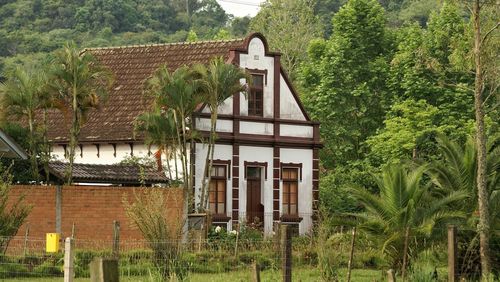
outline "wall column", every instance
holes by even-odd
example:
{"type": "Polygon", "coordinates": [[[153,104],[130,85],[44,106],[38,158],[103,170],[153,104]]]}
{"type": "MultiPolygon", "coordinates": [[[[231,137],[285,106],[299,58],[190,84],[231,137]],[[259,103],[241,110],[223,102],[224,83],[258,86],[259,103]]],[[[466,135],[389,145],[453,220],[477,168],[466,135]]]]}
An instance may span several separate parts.
{"type": "Polygon", "coordinates": [[[233,228],[235,225],[233,224],[238,224],[239,220],[239,144],[233,144],[232,163],[232,214],[233,228]]]}
{"type": "Polygon", "coordinates": [[[280,216],[280,148],[278,147],[274,147],[273,150],[274,151],[273,156],[273,219],[274,221],[278,221],[280,216]]]}
{"type": "Polygon", "coordinates": [[[313,167],[313,172],[312,170],[313,176],[312,180],[313,188],[312,186],[313,200],[313,220],[315,220],[318,218],[319,202],[319,149],[315,148],[314,150],[313,148],[313,161],[312,159],[313,167]]]}

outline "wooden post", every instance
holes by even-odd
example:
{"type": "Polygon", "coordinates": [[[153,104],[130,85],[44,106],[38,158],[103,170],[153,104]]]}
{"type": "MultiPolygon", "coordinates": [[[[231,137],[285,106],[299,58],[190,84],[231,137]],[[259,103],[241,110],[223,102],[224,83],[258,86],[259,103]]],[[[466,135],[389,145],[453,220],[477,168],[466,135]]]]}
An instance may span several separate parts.
{"type": "Polygon", "coordinates": [[[390,269],[387,271],[388,279],[387,281],[390,282],[396,282],[396,277],[393,269],[390,269]]]}
{"type": "Polygon", "coordinates": [[[74,266],[73,245],[73,239],[69,237],[65,239],[65,246],[64,253],[65,251],[64,258],[64,282],[73,282],[74,276],[74,266]]]}
{"type": "Polygon", "coordinates": [[[119,257],[119,251],[120,229],[120,225],[119,221],[115,221],[117,220],[113,221],[113,252],[112,250],[113,256],[116,259],[120,258],[119,257]]]}
{"type": "Polygon", "coordinates": [[[347,282],[350,282],[351,280],[351,274],[352,266],[354,251],[355,243],[356,231],[356,227],[353,227],[352,232],[352,237],[351,244],[350,255],[348,263],[347,282]]]}
{"type": "Polygon", "coordinates": [[[406,277],[407,260],[408,254],[409,234],[410,230],[409,227],[406,227],[405,233],[404,244],[403,254],[402,273],[402,279],[404,282],[406,277]]]}
{"type": "Polygon", "coordinates": [[[283,282],[291,282],[292,280],[292,263],[291,258],[292,260],[291,245],[291,233],[287,224],[282,224],[280,230],[281,236],[282,258],[282,264],[283,282]]]}
{"type": "Polygon", "coordinates": [[[24,248],[23,253],[25,257],[27,253],[28,235],[29,237],[29,224],[27,224],[25,233],[24,242],[24,248]]]}
{"type": "Polygon", "coordinates": [[[254,261],[252,265],[252,282],[259,282],[261,281],[260,276],[260,267],[256,261],[254,261]]]}
{"type": "Polygon", "coordinates": [[[456,257],[457,253],[457,249],[456,230],[457,232],[456,226],[452,225],[451,225],[449,226],[448,227],[448,280],[449,282],[453,282],[458,281],[457,276],[456,269],[457,271],[457,261],[456,257]]]}
{"type": "Polygon", "coordinates": [[[73,222],[72,224],[71,237],[72,238],[74,239],[75,237],[75,223],[73,222]]]}

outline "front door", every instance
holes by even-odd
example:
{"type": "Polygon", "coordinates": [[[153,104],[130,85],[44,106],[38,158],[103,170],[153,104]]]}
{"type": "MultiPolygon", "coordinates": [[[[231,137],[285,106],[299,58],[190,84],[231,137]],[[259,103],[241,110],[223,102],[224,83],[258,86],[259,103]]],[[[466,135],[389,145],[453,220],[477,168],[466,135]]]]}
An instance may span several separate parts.
{"type": "Polygon", "coordinates": [[[262,184],[261,183],[261,167],[247,167],[247,223],[259,226],[263,226],[264,214],[264,207],[261,203],[262,184]]]}

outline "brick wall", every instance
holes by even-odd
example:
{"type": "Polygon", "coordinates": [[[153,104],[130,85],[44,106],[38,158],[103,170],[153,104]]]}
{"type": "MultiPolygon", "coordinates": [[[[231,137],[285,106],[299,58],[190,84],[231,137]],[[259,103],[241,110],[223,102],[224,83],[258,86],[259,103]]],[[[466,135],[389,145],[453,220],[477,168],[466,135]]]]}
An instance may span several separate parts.
{"type": "MultiPolygon", "coordinates": [[[[120,241],[143,240],[142,236],[138,230],[134,228],[126,215],[123,202],[125,198],[130,203],[134,202],[134,191],[140,196],[144,189],[153,189],[149,188],[87,186],[66,186],[62,187],[61,224],[62,238],[70,236],[74,225],[75,239],[85,241],[111,241],[113,234],[113,220],[120,221],[120,241]]],[[[29,225],[29,238],[45,239],[45,234],[56,232],[56,186],[30,186],[14,185],[10,193],[11,201],[23,195],[25,196],[25,203],[32,205],[33,209],[26,220],[24,225],[19,229],[17,236],[24,236],[29,225]]],[[[162,189],[170,212],[169,219],[175,222],[181,218],[183,205],[182,189],[170,188],[162,189]]]]}

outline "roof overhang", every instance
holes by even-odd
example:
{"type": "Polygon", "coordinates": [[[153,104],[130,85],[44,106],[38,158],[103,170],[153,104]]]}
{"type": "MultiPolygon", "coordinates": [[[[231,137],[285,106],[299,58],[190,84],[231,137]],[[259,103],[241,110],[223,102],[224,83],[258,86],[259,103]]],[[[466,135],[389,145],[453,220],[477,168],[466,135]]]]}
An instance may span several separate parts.
{"type": "Polygon", "coordinates": [[[0,129],[0,157],[13,158],[27,159],[28,157],[25,151],[10,137],[4,132],[0,129]]]}

